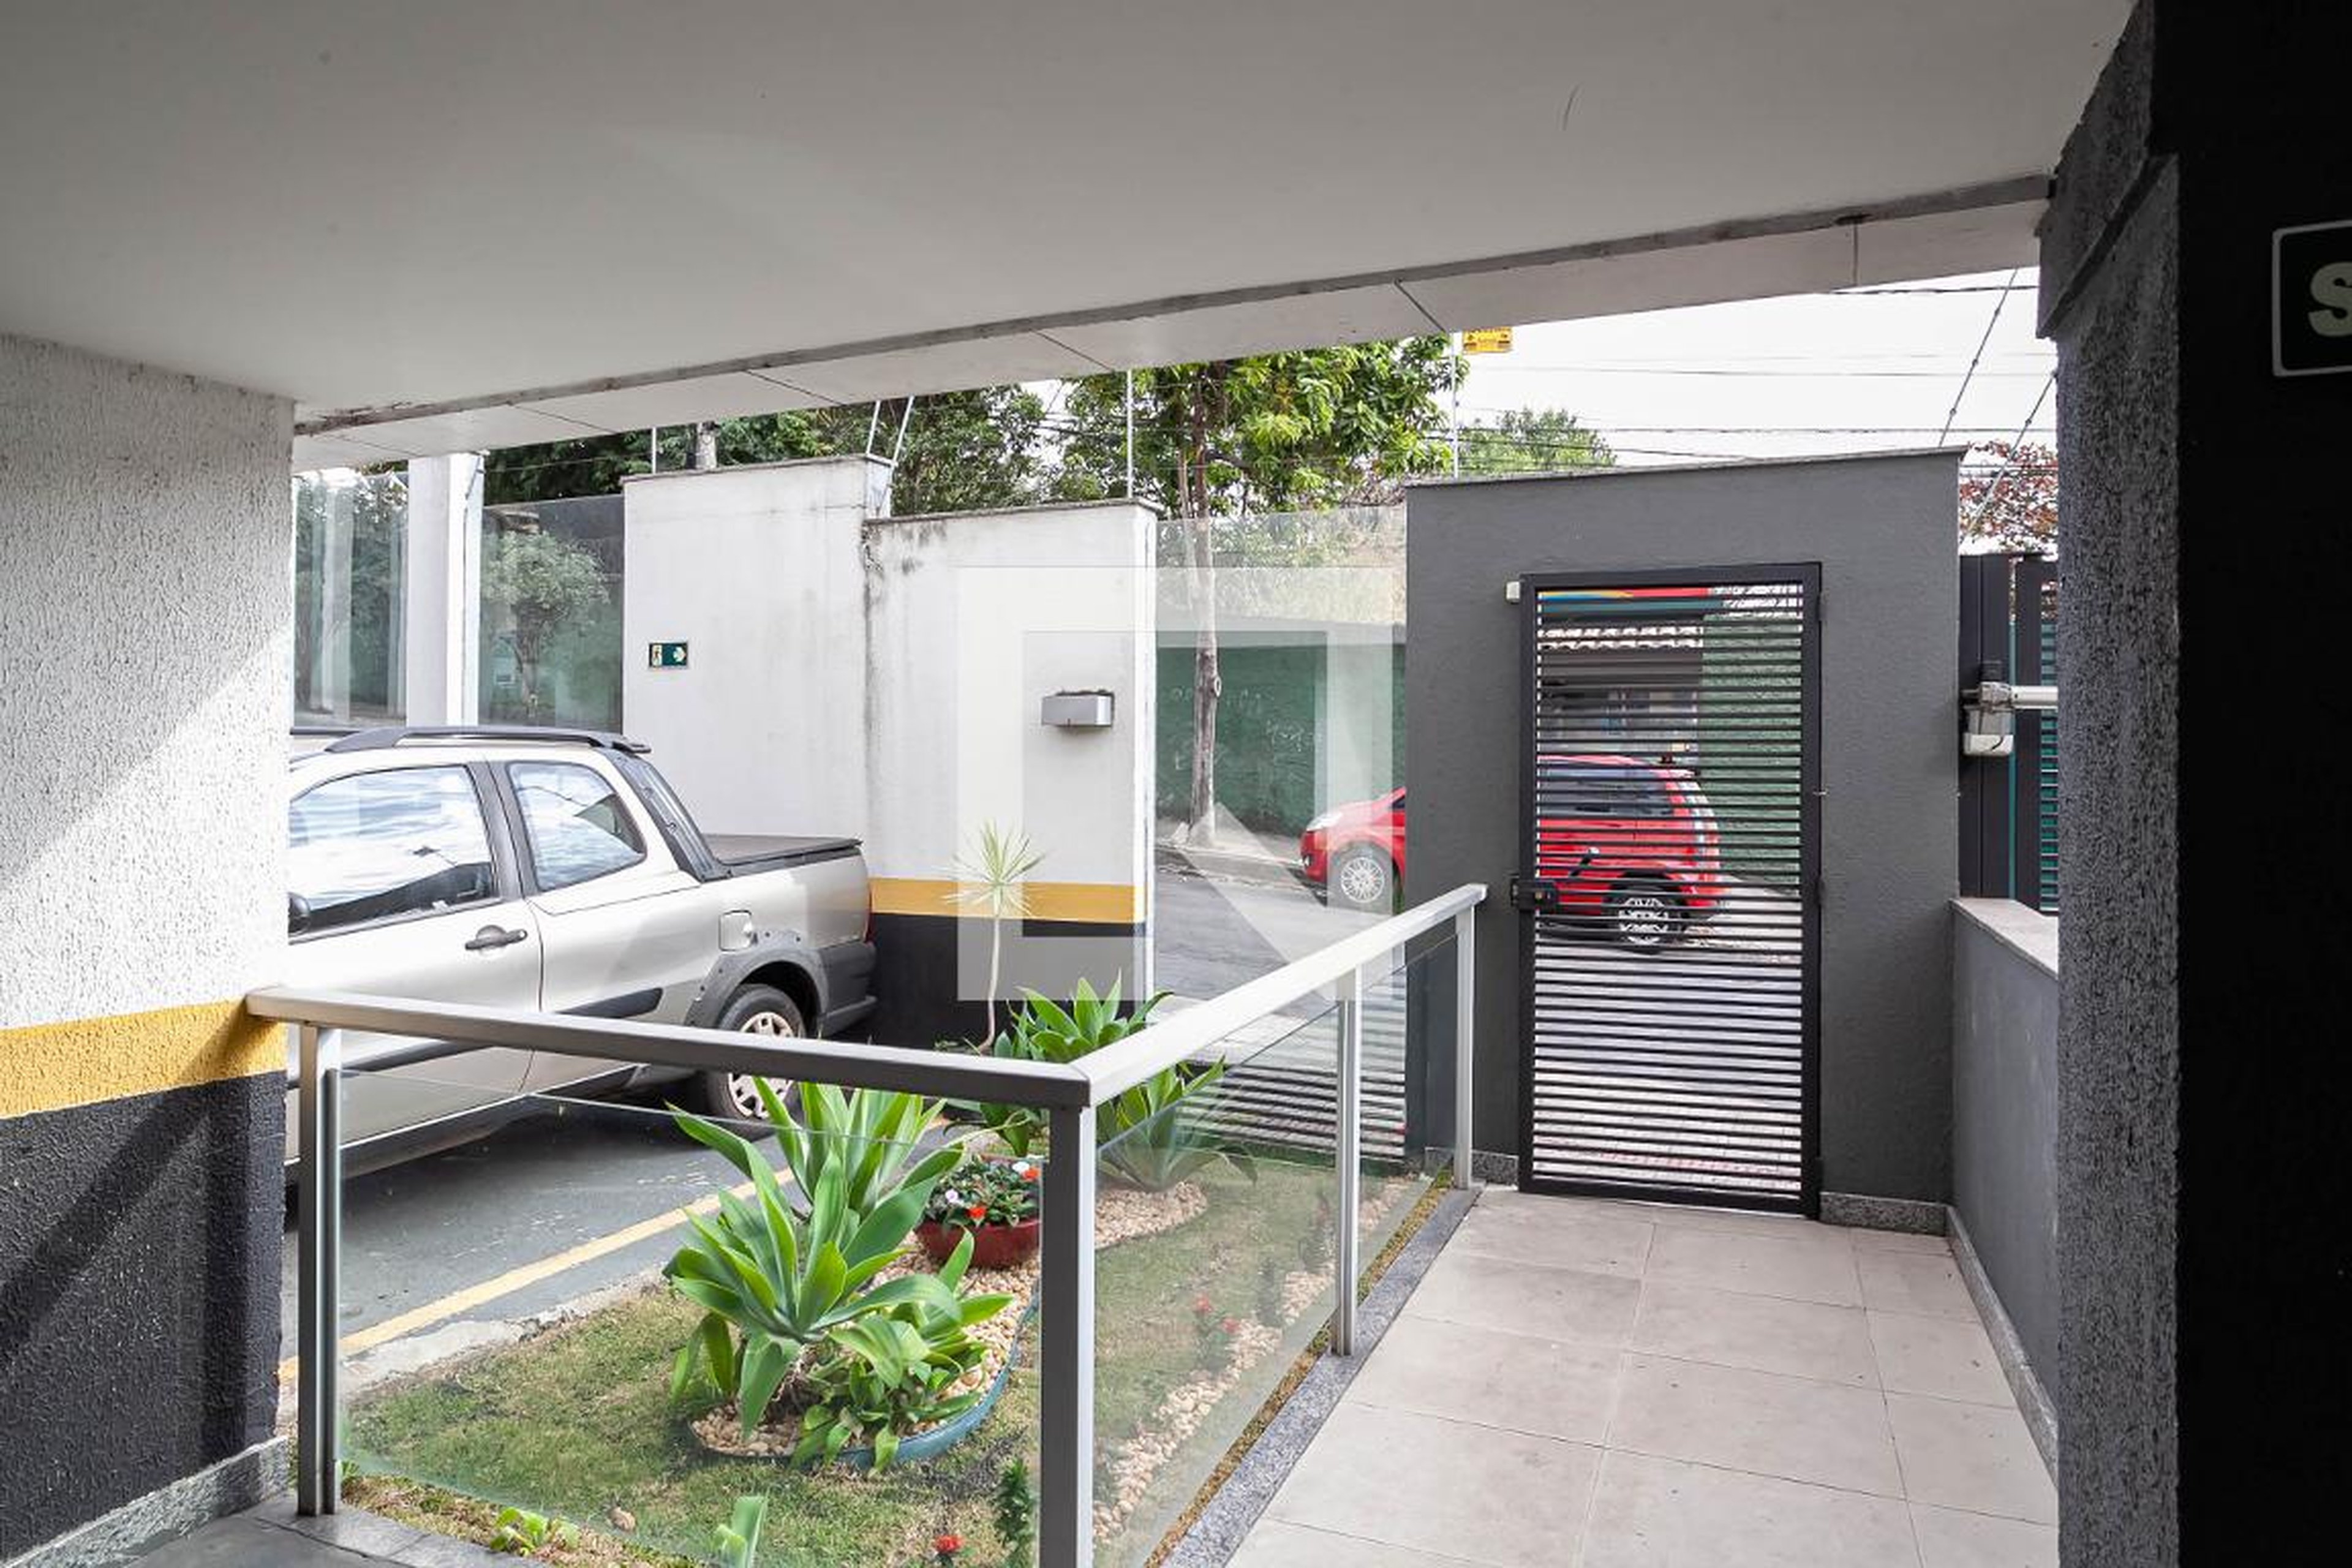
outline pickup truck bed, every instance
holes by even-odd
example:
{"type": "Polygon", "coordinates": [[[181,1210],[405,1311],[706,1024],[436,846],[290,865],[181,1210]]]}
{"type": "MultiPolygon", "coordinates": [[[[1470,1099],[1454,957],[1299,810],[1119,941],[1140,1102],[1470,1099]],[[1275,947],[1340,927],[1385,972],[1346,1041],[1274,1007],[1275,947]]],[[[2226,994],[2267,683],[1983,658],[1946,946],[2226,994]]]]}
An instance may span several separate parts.
{"type": "Polygon", "coordinates": [[[806,836],[706,834],[703,839],[714,859],[731,875],[806,865],[851,856],[859,852],[859,840],[846,837],[806,836]]]}

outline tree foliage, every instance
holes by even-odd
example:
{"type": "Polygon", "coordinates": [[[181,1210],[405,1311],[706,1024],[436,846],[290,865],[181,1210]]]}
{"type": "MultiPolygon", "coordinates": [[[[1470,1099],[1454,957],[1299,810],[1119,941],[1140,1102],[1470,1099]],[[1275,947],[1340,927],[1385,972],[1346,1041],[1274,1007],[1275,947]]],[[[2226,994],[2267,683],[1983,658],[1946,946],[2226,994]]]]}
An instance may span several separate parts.
{"type": "MultiPolygon", "coordinates": [[[[1016,505],[1042,498],[1046,481],[1038,443],[1045,413],[1042,399],[1023,386],[1001,386],[916,398],[893,478],[893,510],[899,515],[1016,505]]],[[[654,471],[651,432],[629,432],[490,452],[485,459],[484,500],[492,505],[616,493],[624,478],[654,471]]],[[[869,441],[885,457],[896,447],[903,402],[883,405],[860,404],[738,417],[715,422],[717,458],[721,467],[864,453],[869,441]]],[[[694,427],[677,425],[661,430],[658,469],[670,472],[691,465],[694,427]]]]}
{"type": "Polygon", "coordinates": [[[2057,546],[2059,481],[2057,456],[2053,448],[2041,444],[1998,441],[1980,444],[1972,450],[1959,487],[1959,533],[1963,543],[1982,543],[1997,550],[2054,552],[2057,546]]]}
{"type": "Polygon", "coordinates": [[[1465,474],[1486,475],[1575,470],[1614,466],[1615,453],[1599,433],[1583,426],[1577,416],[1560,408],[1505,410],[1494,422],[1467,425],[1460,430],[1461,467],[1465,474]]]}
{"type": "Polygon", "coordinates": [[[511,638],[526,712],[535,714],[542,700],[538,681],[543,658],[557,633],[606,604],[609,596],[603,571],[591,549],[570,540],[533,529],[496,531],[486,544],[481,572],[482,597],[487,604],[504,606],[511,619],[511,638]]]}
{"type": "MultiPolygon", "coordinates": [[[[1451,461],[1442,395],[1453,386],[1461,368],[1444,336],[1428,336],[1134,372],[1136,495],[1181,520],[1295,510],[1393,500],[1402,479],[1444,469],[1451,461]]],[[[1110,498],[1124,493],[1127,451],[1124,375],[1112,374],[1073,383],[1067,401],[1066,438],[1054,489],[1066,500],[1110,498]]]]}

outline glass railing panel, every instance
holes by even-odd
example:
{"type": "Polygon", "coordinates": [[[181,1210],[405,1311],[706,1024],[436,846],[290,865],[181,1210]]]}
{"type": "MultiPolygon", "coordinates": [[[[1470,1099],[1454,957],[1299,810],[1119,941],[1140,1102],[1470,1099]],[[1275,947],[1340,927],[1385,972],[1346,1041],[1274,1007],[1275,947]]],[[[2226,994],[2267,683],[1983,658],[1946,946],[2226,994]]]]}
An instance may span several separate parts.
{"type": "Polygon", "coordinates": [[[1360,1141],[1359,1254],[1368,1275],[1452,1159],[1454,1021],[1452,984],[1456,955],[1450,930],[1430,937],[1364,972],[1360,1141]]]}
{"type": "MultiPolygon", "coordinates": [[[[888,1258],[878,1274],[837,1300],[820,1293],[807,1268],[756,1268],[781,1303],[772,1312],[746,1309],[702,1227],[755,1258],[767,1227],[760,1184],[724,1152],[689,1136],[660,1101],[688,1088],[682,1080],[613,1099],[527,1092],[488,1107],[460,1057],[385,1074],[348,1073],[345,1110],[467,1097],[478,1114],[431,1131],[347,1142],[343,1189],[341,1421],[351,1503],[488,1544],[505,1523],[512,1550],[546,1526],[694,1561],[719,1561],[720,1529],[744,1496],[768,1499],[760,1563],[831,1568],[919,1561],[942,1532],[992,1551],[994,1493],[1008,1466],[1036,1466],[1035,1258],[946,1284],[904,1206],[866,1249],[888,1258]],[[714,1373],[697,1273],[727,1281],[725,1322],[758,1324],[780,1344],[769,1410],[747,1436],[740,1414],[742,1332],[730,1328],[719,1343],[733,1365],[714,1373]],[[985,1292],[1016,1298],[959,1341],[937,1316],[940,1303],[985,1292]],[[903,1326],[939,1359],[935,1383],[906,1373],[903,1326]],[[887,1337],[861,1344],[847,1323],[887,1337]]],[[[925,1116],[914,1139],[804,1135],[796,1158],[766,1122],[712,1121],[710,1137],[773,1174],[778,1200],[795,1213],[839,1181],[858,1213],[883,1211],[893,1186],[940,1157],[932,1213],[982,1184],[956,1164],[967,1130],[925,1116]]],[[[793,1218],[799,1257],[814,1257],[807,1218],[793,1218]]],[[[830,1233],[854,1261],[853,1225],[830,1233]]],[[[296,1285],[290,1233],[287,1283],[289,1324],[296,1285]]]]}
{"type": "Polygon", "coordinates": [[[1110,1568],[1142,1564],[1192,1503],[1331,1316],[1337,1184],[1333,1162],[1338,1016],[1329,1006],[1309,1004],[1310,1016],[1280,1015],[1223,1042],[1152,1089],[1104,1111],[1097,1174],[1095,1389],[1097,1562],[1110,1568]]]}

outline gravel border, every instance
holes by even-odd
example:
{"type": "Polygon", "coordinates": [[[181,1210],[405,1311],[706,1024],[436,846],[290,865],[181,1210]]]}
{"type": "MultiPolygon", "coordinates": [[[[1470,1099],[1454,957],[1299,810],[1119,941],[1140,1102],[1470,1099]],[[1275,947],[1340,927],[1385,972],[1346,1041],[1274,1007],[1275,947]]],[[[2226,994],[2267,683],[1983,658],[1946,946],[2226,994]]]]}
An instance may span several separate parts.
{"type": "Polygon", "coordinates": [[[1353,1356],[1321,1355],[1165,1560],[1162,1568],[1224,1568],[1338,1404],[1365,1360],[1374,1350],[1478,1195],[1475,1191],[1448,1191],[1358,1309],[1358,1349],[1353,1356]]]}

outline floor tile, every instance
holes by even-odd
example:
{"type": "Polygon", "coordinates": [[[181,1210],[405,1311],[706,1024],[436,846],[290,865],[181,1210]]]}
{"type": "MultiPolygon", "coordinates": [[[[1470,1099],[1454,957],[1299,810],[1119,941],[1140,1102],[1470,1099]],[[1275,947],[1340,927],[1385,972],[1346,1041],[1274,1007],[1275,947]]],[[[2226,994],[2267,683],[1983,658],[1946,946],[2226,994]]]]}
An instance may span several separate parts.
{"type": "Polygon", "coordinates": [[[1630,1348],[1675,1358],[1819,1379],[1864,1387],[1877,1387],[1877,1368],[1867,1323],[1861,1309],[1655,1281],[1645,1282],[1630,1348]]]}
{"type": "Polygon", "coordinates": [[[364,1510],[346,1508],[333,1514],[289,1520],[289,1527],[311,1538],[357,1552],[389,1557],[400,1555],[402,1549],[422,1537],[423,1531],[364,1510]]]}
{"type": "Polygon", "coordinates": [[[2056,1496],[2038,1449],[2015,1409],[1892,1394],[1885,1399],[1908,1497],[1915,1501],[2048,1524],[2057,1523],[2056,1496]]]}
{"type": "Polygon", "coordinates": [[[1849,1243],[1858,1253],[1865,1251],[1886,1251],[1924,1254],[1948,1258],[1951,1255],[1948,1238],[1941,1235],[1884,1230],[1856,1226],[1844,1228],[1849,1243]]]}
{"type": "Polygon", "coordinates": [[[1465,1215],[1448,1243],[1447,1251],[1502,1258],[1595,1272],[1639,1277],[1649,1249],[1653,1227],[1648,1221],[1559,1205],[1520,1205],[1496,1207],[1482,1203],[1465,1215]]]}
{"type": "Polygon", "coordinates": [[[1823,1234],[1822,1227],[1777,1237],[1661,1226],[1653,1241],[1645,1279],[1845,1306],[1863,1305],[1854,1256],[1843,1239],[1823,1234]]]}
{"type": "Polygon", "coordinates": [[[2014,1405],[2013,1394],[1987,1334],[1974,1321],[1874,1310],[1867,1315],[1881,1385],[1890,1391],[2010,1407],[2014,1405]]]}
{"type": "Polygon", "coordinates": [[[1620,1369],[1620,1352],[1611,1348],[1551,1340],[1439,1320],[1402,1317],[1391,1326],[1348,1391],[1348,1400],[1597,1445],[1606,1434],[1620,1369]]]}
{"type": "Polygon", "coordinates": [[[1900,1311],[1977,1321],[1976,1307],[1956,1266],[1948,1257],[1886,1251],[1864,1251],[1856,1255],[1865,1304],[1873,1310],[1900,1311]]]}
{"type": "Polygon", "coordinates": [[[368,1568],[371,1559],[293,1531],[247,1519],[232,1518],[215,1522],[140,1559],[141,1568],[368,1568]]]}
{"type": "Polygon", "coordinates": [[[1328,1568],[1344,1563],[1353,1568],[1454,1568],[1465,1559],[1440,1556],[1267,1518],[1258,1521],[1230,1562],[1230,1568],[1328,1568]]]}
{"type": "Polygon", "coordinates": [[[1595,1447],[1344,1402],[1322,1429],[1268,1508],[1272,1519],[1505,1568],[1551,1568],[1573,1561],[1600,1458],[1595,1447]]]}
{"type": "Polygon", "coordinates": [[[1612,1450],[1604,1457],[1585,1539],[1580,1568],[1906,1568],[1917,1563],[1906,1506],[1898,1500],[1612,1450]]]}
{"type": "Polygon", "coordinates": [[[1879,1392],[1772,1373],[1628,1354],[1608,1441],[1611,1447],[1899,1498],[1902,1479],[1879,1392]]]}
{"type": "Polygon", "coordinates": [[[1403,1309],[1405,1317],[1431,1318],[1591,1344],[1622,1346],[1633,1325],[1640,1291],[1639,1282],[1623,1277],[1548,1267],[1454,1252],[1449,1247],[1431,1268],[1403,1309]]]}
{"type": "Polygon", "coordinates": [[[1911,1508],[1923,1568],[2060,1568],[2056,1526],[1972,1514],[1914,1502],[1911,1508]]]}

